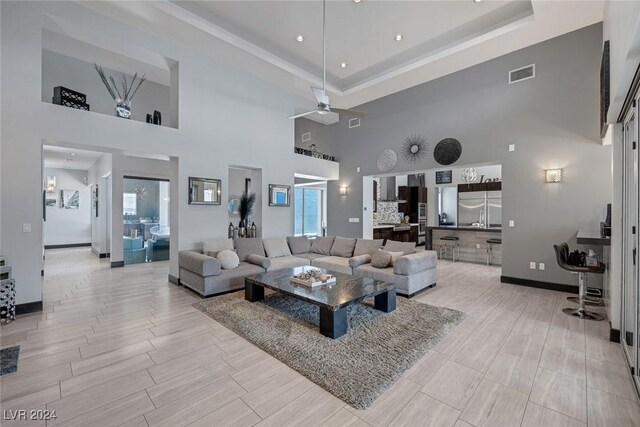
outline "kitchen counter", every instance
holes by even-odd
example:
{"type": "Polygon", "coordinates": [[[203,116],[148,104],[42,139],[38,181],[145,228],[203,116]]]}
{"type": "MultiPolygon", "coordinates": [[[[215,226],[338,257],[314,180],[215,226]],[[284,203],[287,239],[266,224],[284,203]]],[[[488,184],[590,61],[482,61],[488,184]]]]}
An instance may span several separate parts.
{"type": "Polygon", "coordinates": [[[606,246],[610,246],[610,237],[602,237],[600,233],[595,231],[587,230],[579,230],[577,234],[577,244],[586,245],[606,246]]]}
{"type": "MultiPolygon", "coordinates": [[[[392,228],[396,225],[390,224],[381,224],[379,225],[374,225],[373,227],[374,231],[376,229],[391,228],[392,228]]],[[[411,223],[407,225],[409,225],[412,227],[416,227],[419,225],[416,223],[411,223]]],[[[404,224],[396,224],[399,225],[406,225],[404,224]]]]}
{"type": "MultiPolygon", "coordinates": [[[[488,245],[487,240],[501,238],[501,228],[458,227],[456,226],[432,226],[427,228],[426,235],[426,248],[432,250],[439,252],[441,245],[447,245],[448,249],[448,253],[445,259],[451,259],[451,241],[440,240],[445,236],[454,236],[458,237],[459,253],[459,260],[462,261],[487,264],[487,251],[488,245]]],[[[502,259],[501,244],[492,244],[492,264],[500,265],[502,259]]]]}
{"type": "Polygon", "coordinates": [[[448,230],[474,231],[494,232],[501,233],[502,229],[500,228],[492,228],[468,227],[446,226],[431,226],[426,229],[448,230]]]}

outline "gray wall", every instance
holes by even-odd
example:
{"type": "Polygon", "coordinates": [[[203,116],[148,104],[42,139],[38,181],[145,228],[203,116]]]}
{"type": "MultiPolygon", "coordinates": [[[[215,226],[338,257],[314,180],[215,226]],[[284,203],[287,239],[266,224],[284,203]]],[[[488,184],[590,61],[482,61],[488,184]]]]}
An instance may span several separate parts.
{"type": "Polygon", "coordinates": [[[295,119],[295,147],[300,147],[308,150],[311,144],[315,144],[319,151],[324,154],[329,155],[336,156],[334,145],[331,139],[325,131],[326,125],[304,118],[295,119]],[[310,132],[311,141],[302,142],[302,133],[310,132]]]}
{"type": "MultiPolygon", "coordinates": [[[[323,128],[321,138],[332,143],[332,150],[340,160],[340,180],[329,184],[329,233],[333,235],[362,236],[362,224],[348,222],[350,217],[362,217],[362,176],[377,174],[376,158],[383,149],[390,148],[399,152],[403,139],[414,133],[423,133],[430,143],[430,156],[423,162],[412,166],[400,160],[393,173],[438,167],[431,154],[435,143],[446,137],[456,137],[463,145],[463,154],[455,165],[497,163],[502,165],[503,193],[503,275],[557,283],[576,284],[576,278],[557,267],[552,248],[553,242],[566,241],[573,246],[579,228],[595,228],[604,217],[605,204],[611,201],[610,147],[601,145],[599,135],[599,77],[602,31],[601,25],[597,24],[404,91],[377,100],[357,107],[370,113],[359,128],[349,129],[347,120],[323,128]],[[515,84],[507,85],[507,71],[536,63],[536,78],[515,84]],[[543,169],[561,167],[565,172],[562,184],[544,184],[543,169]],[[546,262],[546,271],[529,270],[529,261],[546,262]],[[340,185],[349,185],[349,196],[339,197],[340,185]],[[506,228],[509,219],[515,220],[515,228],[506,228]],[[515,152],[508,152],[509,143],[517,145],[515,152]]],[[[304,131],[305,122],[300,122],[296,133],[304,131]]]]}
{"type": "Polygon", "coordinates": [[[160,190],[159,181],[144,179],[123,178],[123,193],[134,193],[139,186],[145,187],[147,194],[145,198],[138,198],[136,208],[138,218],[148,218],[159,217],[160,207],[159,196],[160,190]]]}
{"type": "MultiPolygon", "coordinates": [[[[42,101],[52,103],[53,87],[62,86],[85,94],[91,111],[115,116],[114,108],[115,104],[91,63],[83,61],[48,50],[42,49],[42,101]]],[[[142,85],[132,101],[131,107],[133,120],[146,121],[146,114],[153,114],[154,110],[160,111],[166,120],[170,114],[169,107],[169,87],[147,80],[142,85]]],[[[103,67],[107,76],[113,76],[118,84],[123,73],[103,67]]],[[[133,77],[127,74],[129,80],[133,77]]],[[[162,124],[167,125],[165,119],[162,124]]]]}

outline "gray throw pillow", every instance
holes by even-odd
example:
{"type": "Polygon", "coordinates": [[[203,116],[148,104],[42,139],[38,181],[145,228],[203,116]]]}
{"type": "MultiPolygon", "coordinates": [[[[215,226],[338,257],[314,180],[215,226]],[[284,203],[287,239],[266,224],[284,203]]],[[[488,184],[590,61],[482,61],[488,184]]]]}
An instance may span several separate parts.
{"type": "Polygon", "coordinates": [[[265,256],[264,248],[262,243],[262,239],[258,238],[239,238],[235,240],[235,244],[237,253],[241,262],[247,261],[247,257],[252,254],[260,255],[265,256]]]}
{"type": "Polygon", "coordinates": [[[287,243],[284,238],[263,238],[263,244],[267,257],[271,258],[275,258],[289,256],[292,254],[287,243]]]}
{"type": "Polygon", "coordinates": [[[397,259],[404,255],[404,253],[402,252],[389,252],[389,253],[391,256],[390,266],[394,266],[397,259]]]}
{"type": "Polygon", "coordinates": [[[371,259],[371,263],[372,267],[379,268],[385,268],[389,267],[392,258],[390,253],[386,251],[382,250],[378,250],[372,255],[371,259]]]}
{"type": "Polygon", "coordinates": [[[330,252],[330,255],[348,258],[352,258],[357,239],[353,238],[349,238],[335,237],[335,239],[330,252]]]}
{"type": "Polygon", "coordinates": [[[311,243],[307,236],[297,236],[295,237],[287,237],[287,241],[289,245],[291,253],[294,255],[299,254],[309,253],[311,249],[311,243]]]}
{"type": "Polygon", "coordinates": [[[372,255],[383,246],[384,239],[362,239],[358,238],[356,243],[354,251],[353,256],[366,255],[372,255]]]}
{"type": "Polygon", "coordinates": [[[311,248],[311,252],[323,255],[329,255],[335,238],[333,237],[317,237],[313,242],[311,248]]]}
{"type": "Polygon", "coordinates": [[[383,249],[390,252],[402,252],[406,255],[415,253],[415,249],[416,243],[414,242],[400,242],[391,240],[387,240],[385,245],[383,249]]]}
{"type": "Polygon", "coordinates": [[[349,259],[349,266],[353,268],[366,264],[371,262],[371,255],[367,254],[362,254],[364,255],[355,256],[349,259]]]}

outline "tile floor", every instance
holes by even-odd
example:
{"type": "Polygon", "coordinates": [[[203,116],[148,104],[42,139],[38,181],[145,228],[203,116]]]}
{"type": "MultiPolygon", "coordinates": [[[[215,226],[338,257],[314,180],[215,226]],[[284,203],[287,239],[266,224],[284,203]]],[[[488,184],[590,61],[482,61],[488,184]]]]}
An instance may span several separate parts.
{"type": "Polygon", "coordinates": [[[55,421],[2,421],[2,426],[235,426],[493,426],[591,426],[640,426],[640,408],[619,346],[608,341],[607,322],[586,322],[564,316],[560,310],[568,304],[561,293],[499,283],[500,268],[461,263],[439,262],[437,287],[417,296],[414,300],[463,310],[469,316],[365,411],[355,410],[284,365],[194,309],[191,304],[199,299],[195,294],[167,282],[168,262],[109,269],[107,260],[98,260],[86,249],[47,250],[46,274],[43,285],[44,313],[23,316],[0,330],[2,348],[18,344],[21,348],[18,372],[0,377],[2,410],[35,409],[56,410],[55,421]]]}

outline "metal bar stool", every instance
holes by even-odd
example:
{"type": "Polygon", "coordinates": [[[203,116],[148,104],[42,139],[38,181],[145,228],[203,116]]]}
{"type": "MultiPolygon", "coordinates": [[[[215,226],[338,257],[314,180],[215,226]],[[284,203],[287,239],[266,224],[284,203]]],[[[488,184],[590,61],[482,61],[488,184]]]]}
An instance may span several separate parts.
{"type": "Polygon", "coordinates": [[[493,254],[492,249],[492,245],[501,245],[502,241],[501,238],[491,238],[486,240],[487,246],[487,266],[491,264],[494,257],[493,254]]]}
{"type": "Polygon", "coordinates": [[[456,249],[458,253],[458,260],[459,258],[459,236],[444,236],[439,239],[441,240],[440,247],[440,259],[444,259],[446,257],[448,250],[448,246],[447,242],[452,242],[452,261],[455,262],[456,260],[456,249]],[[443,255],[443,250],[444,252],[444,258],[443,255]]]}
{"type": "Polygon", "coordinates": [[[577,273],[579,278],[579,294],[575,301],[580,305],[577,309],[571,308],[565,308],[562,310],[565,314],[583,319],[599,321],[604,320],[603,316],[597,313],[585,310],[587,291],[587,273],[602,274],[606,271],[606,266],[601,262],[597,268],[569,265],[567,262],[569,254],[569,247],[565,242],[558,245],[553,245],[556,254],[556,258],[559,266],[564,269],[573,273],[577,273]]]}

